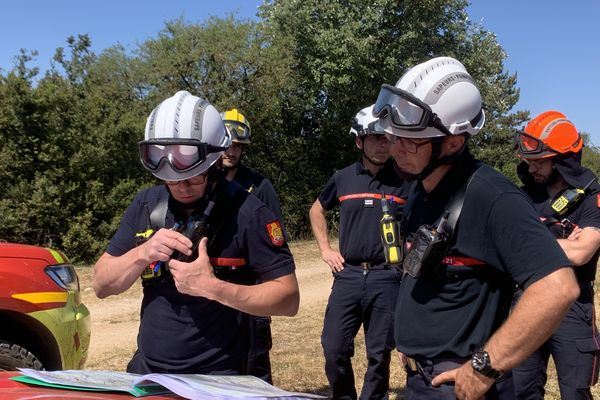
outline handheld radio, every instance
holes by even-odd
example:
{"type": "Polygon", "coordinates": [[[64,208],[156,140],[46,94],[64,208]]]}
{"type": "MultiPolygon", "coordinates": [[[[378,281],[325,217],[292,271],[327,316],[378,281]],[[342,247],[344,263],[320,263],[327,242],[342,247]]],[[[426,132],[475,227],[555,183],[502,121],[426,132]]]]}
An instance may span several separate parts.
{"type": "Polygon", "coordinates": [[[597,179],[593,178],[584,188],[569,188],[565,190],[552,201],[551,206],[552,210],[558,215],[562,215],[579,203],[585,195],[587,190],[592,183],[597,179]]]}
{"type": "Polygon", "coordinates": [[[396,219],[389,211],[386,196],[382,194],[381,202],[383,215],[380,224],[380,234],[384,252],[386,263],[391,264],[397,264],[401,263],[403,258],[402,243],[400,239],[398,224],[396,219]]]}

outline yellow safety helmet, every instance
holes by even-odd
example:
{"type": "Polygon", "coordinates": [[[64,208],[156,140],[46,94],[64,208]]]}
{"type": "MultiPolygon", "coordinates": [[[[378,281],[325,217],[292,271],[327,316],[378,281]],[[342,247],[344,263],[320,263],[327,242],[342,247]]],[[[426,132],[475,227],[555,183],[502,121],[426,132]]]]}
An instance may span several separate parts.
{"type": "Polygon", "coordinates": [[[231,135],[232,142],[237,143],[247,144],[251,144],[250,136],[251,130],[250,124],[246,118],[239,110],[234,108],[222,113],[222,118],[224,122],[226,127],[231,135]]]}

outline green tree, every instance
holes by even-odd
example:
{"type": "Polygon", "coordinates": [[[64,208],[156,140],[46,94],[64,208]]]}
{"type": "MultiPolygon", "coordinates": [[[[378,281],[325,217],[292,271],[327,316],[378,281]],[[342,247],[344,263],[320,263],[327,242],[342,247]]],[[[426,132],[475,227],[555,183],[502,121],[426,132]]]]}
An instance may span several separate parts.
{"type": "Polygon", "coordinates": [[[446,55],[455,57],[464,63],[478,83],[484,98],[488,122],[484,133],[474,138],[471,146],[476,154],[494,166],[505,172],[513,170],[514,162],[511,146],[514,128],[526,118],[527,114],[522,112],[510,113],[518,98],[515,75],[508,74],[504,68],[505,53],[497,42],[494,35],[468,19],[466,11],[467,1],[457,0],[430,0],[414,2],[347,0],[342,1],[308,0],[272,0],[263,5],[260,15],[275,41],[285,43],[293,53],[292,76],[298,89],[288,93],[300,96],[301,102],[289,102],[296,106],[282,112],[298,122],[284,127],[283,135],[288,154],[300,150],[305,157],[299,160],[289,157],[281,162],[286,175],[294,174],[283,194],[284,200],[295,199],[294,212],[303,213],[294,215],[292,226],[294,233],[303,234],[308,232],[306,211],[329,174],[335,169],[343,166],[357,155],[348,132],[350,118],[360,109],[374,102],[382,83],[394,83],[407,68],[435,56],[446,55]]]}
{"type": "MultiPolygon", "coordinates": [[[[484,98],[487,121],[485,130],[471,141],[477,155],[509,175],[513,173],[516,160],[511,146],[515,128],[527,118],[527,112],[512,112],[519,95],[515,76],[504,71],[505,54],[493,34],[467,19],[465,0],[425,0],[417,2],[399,2],[391,0],[272,0],[261,6],[259,21],[241,20],[232,15],[192,24],[181,19],[167,22],[161,31],[129,53],[117,45],[97,55],[91,51],[91,38],[84,34],[67,38],[66,47],[57,49],[51,70],[40,78],[36,69],[28,67],[36,52],[21,51],[12,70],[0,76],[0,181],[5,189],[0,196],[0,238],[35,244],[52,244],[65,250],[74,260],[90,262],[98,256],[115,229],[127,204],[139,189],[157,182],[140,166],[136,143],[142,139],[146,118],[156,104],[180,90],[187,90],[212,102],[221,111],[234,107],[240,109],[252,123],[254,144],[250,149],[245,162],[271,178],[281,198],[286,225],[293,239],[309,234],[308,209],[330,174],[359,156],[348,131],[351,118],[358,110],[374,102],[382,83],[394,83],[407,68],[434,56],[449,55],[461,60],[477,81],[484,98]]],[[[585,154],[592,164],[598,158],[595,149],[585,154]]]]}

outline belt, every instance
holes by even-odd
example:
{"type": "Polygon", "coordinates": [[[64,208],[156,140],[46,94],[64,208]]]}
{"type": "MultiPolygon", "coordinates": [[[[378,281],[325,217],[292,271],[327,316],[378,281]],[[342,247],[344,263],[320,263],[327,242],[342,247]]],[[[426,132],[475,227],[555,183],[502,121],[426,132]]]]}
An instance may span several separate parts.
{"type": "Polygon", "coordinates": [[[463,365],[469,359],[461,358],[438,358],[430,359],[420,358],[416,359],[411,357],[404,356],[404,365],[407,370],[411,372],[420,374],[429,384],[432,380],[432,374],[434,366],[439,371],[445,371],[457,368],[463,365]]]}
{"type": "Polygon", "coordinates": [[[365,271],[370,270],[388,270],[392,268],[389,264],[383,263],[374,263],[366,261],[362,262],[357,266],[359,267],[365,271]]]}

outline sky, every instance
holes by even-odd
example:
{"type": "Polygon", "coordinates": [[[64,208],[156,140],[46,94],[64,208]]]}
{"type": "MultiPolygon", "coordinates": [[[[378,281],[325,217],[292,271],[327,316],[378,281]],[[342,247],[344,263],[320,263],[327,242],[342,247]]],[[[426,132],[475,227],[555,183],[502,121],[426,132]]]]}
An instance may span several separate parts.
{"type": "MultiPolygon", "coordinates": [[[[563,112],[579,130],[590,134],[592,144],[600,145],[600,0],[473,0],[467,10],[471,19],[482,24],[486,30],[494,32],[507,55],[505,67],[509,73],[517,73],[521,97],[514,110],[529,110],[532,117],[544,111],[554,109],[563,112]]],[[[97,53],[108,47],[119,43],[129,50],[157,34],[164,26],[164,22],[181,17],[188,22],[201,22],[211,16],[222,17],[234,11],[238,17],[253,18],[262,0],[119,0],[87,1],[83,0],[27,1],[8,0],[3,3],[0,30],[0,72],[5,73],[14,66],[14,58],[21,48],[39,51],[36,65],[45,71],[57,47],[66,47],[66,37],[86,33],[92,38],[92,49],[97,53]]]]}

